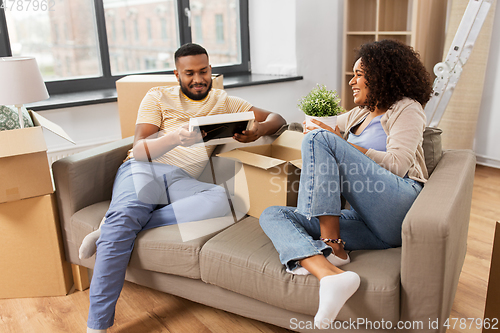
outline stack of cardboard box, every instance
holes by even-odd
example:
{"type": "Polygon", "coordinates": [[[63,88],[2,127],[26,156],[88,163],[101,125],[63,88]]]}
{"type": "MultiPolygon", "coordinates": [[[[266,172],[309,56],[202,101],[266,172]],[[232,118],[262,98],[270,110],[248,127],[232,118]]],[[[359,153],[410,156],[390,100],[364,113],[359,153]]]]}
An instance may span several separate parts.
{"type": "Polygon", "coordinates": [[[71,266],[64,260],[64,253],[51,175],[46,151],[47,149],[42,130],[44,127],[70,140],[61,128],[33,112],[29,112],[36,126],[34,127],[5,131],[0,131],[0,276],[0,298],[9,298],[66,295],[72,286],[71,266]]]}

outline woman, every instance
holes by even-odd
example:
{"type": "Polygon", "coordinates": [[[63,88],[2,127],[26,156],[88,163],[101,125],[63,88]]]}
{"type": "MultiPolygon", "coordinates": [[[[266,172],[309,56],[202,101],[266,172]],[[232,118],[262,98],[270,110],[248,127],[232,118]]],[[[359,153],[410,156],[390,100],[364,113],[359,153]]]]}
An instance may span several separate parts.
{"type": "Polygon", "coordinates": [[[412,48],[397,41],[383,40],[362,45],[353,69],[354,75],[348,84],[352,87],[354,102],[359,106],[338,117],[338,125],[333,129],[320,122],[315,123],[321,128],[312,130],[305,135],[302,145],[303,166],[301,175],[297,208],[287,207],[268,207],[260,217],[261,227],[274,244],[287,271],[294,274],[312,274],[320,280],[318,311],[314,319],[316,327],[328,329],[344,304],[359,287],[360,279],[356,273],[342,270],[338,267],[351,262],[346,250],[381,249],[401,246],[401,228],[404,217],[421,190],[428,176],[423,153],[422,144],[426,121],[422,106],[429,100],[432,90],[432,84],[428,73],[412,48]],[[341,210],[341,194],[351,205],[351,210],[341,210]]]}

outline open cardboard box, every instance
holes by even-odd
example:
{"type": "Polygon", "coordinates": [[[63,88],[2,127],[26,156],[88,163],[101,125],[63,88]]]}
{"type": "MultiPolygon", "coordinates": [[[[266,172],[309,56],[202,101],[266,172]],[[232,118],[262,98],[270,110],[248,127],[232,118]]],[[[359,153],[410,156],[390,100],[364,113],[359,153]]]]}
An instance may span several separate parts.
{"type": "MultiPolygon", "coordinates": [[[[116,81],[116,86],[118,98],[118,106],[121,128],[122,138],[133,136],[135,132],[135,127],[138,111],[143,98],[151,88],[159,86],[171,86],[178,85],[178,82],[174,74],[164,75],[151,74],[147,75],[128,75],[116,81]]],[[[223,89],[223,76],[215,73],[212,77],[212,88],[223,89]]]]}
{"type": "Polygon", "coordinates": [[[234,197],[243,202],[249,215],[259,218],[263,210],[268,207],[277,205],[284,206],[296,206],[302,165],[301,154],[301,145],[304,134],[294,131],[285,131],[271,144],[238,148],[220,154],[216,156],[228,158],[241,162],[240,166],[237,162],[234,183],[234,197]]]}
{"type": "Polygon", "coordinates": [[[29,111],[31,117],[35,126],[19,129],[0,131],[0,171],[0,203],[9,202],[42,195],[53,193],[53,188],[49,164],[46,152],[47,148],[43,134],[42,127],[47,129],[73,143],[74,142],[65,132],[61,127],[45,118],[33,111],[29,111]]]}

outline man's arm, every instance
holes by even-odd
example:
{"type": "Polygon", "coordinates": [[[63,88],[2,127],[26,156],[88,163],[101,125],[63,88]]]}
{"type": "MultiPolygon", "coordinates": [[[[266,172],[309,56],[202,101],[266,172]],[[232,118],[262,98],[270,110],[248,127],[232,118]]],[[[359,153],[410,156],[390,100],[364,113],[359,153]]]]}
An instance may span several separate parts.
{"type": "Polygon", "coordinates": [[[136,124],[133,148],[133,154],[135,159],[141,161],[146,161],[154,159],[161,156],[178,146],[190,146],[195,143],[201,141],[201,134],[198,132],[188,132],[188,125],[183,126],[174,131],[165,133],[160,133],[158,126],[151,124],[136,124]]]}
{"type": "Polygon", "coordinates": [[[252,107],[249,111],[253,111],[255,116],[254,124],[251,130],[247,130],[242,132],[242,134],[235,134],[234,139],[240,142],[252,142],[256,140],[260,137],[265,135],[269,135],[273,134],[284,125],[286,124],[285,119],[280,115],[276,113],[270,112],[256,107],[252,107]]]}
{"type": "MultiPolygon", "coordinates": [[[[135,130],[133,153],[135,159],[141,161],[146,161],[154,159],[162,155],[180,145],[188,147],[202,140],[200,132],[189,132],[187,124],[174,131],[165,133],[160,132],[158,126],[151,124],[137,124],[135,130]]],[[[254,107],[249,110],[254,112],[255,118],[254,124],[251,130],[243,131],[243,134],[235,134],[234,138],[238,141],[243,142],[251,142],[256,140],[261,136],[273,134],[286,123],[285,119],[278,114],[254,107]]]]}

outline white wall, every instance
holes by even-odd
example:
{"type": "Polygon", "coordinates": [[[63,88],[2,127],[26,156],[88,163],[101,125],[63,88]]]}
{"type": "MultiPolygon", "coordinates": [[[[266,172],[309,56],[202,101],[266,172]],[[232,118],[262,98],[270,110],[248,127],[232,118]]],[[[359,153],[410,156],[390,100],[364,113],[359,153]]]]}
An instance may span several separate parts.
{"type": "Polygon", "coordinates": [[[250,33],[250,44],[252,68],[252,73],[259,74],[296,75],[297,71],[295,47],[295,18],[296,14],[295,7],[295,0],[278,0],[272,1],[254,0],[249,3],[249,24],[252,29],[250,33]],[[274,29],[268,29],[271,24],[274,29]]]}
{"type": "Polygon", "coordinates": [[[279,113],[289,122],[302,122],[304,118],[303,114],[297,107],[298,100],[319,83],[324,84],[331,89],[341,90],[341,68],[342,56],[341,51],[343,27],[343,2],[326,0],[281,0],[277,1],[253,0],[250,3],[249,17],[250,33],[250,46],[253,72],[258,73],[276,74],[287,73],[294,66],[296,74],[304,76],[304,80],[283,83],[228,89],[229,93],[245,99],[256,106],[279,113]],[[290,63],[293,58],[296,64],[290,63]]]}
{"type": "MultiPolygon", "coordinates": [[[[325,84],[328,88],[340,91],[342,75],[341,67],[342,59],[343,9],[344,1],[318,0],[251,0],[249,5],[250,45],[252,68],[255,73],[303,75],[304,80],[228,89],[229,94],[244,98],[256,106],[279,113],[285,117],[288,122],[302,122],[304,116],[297,108],[297,101],[318,83],[325,84]]],[[[500,130],[500,112],[496,106],[500,104],[500,12],[497,8],[495,19],[485,87],[477,130],[475,150],[478,155],[478,161],[500,167],[500,130]]],[[[116,102],[75,108],[44,111],[43,115],[62,126],[79,145],[90,146],[115,140],[120,138],[119,121],[116,102]]],[[[63,149],[71,145],[48,133],[47,137],[49,152],[63,149]]]]}
{"type": "Polygon", "coordinates": [[[484,87],[477,127],[474,148],[479,163],[500,168],[500,87],[500,4],[497,3],[492,32],[492,36],[489,54],[484,87]]]}

